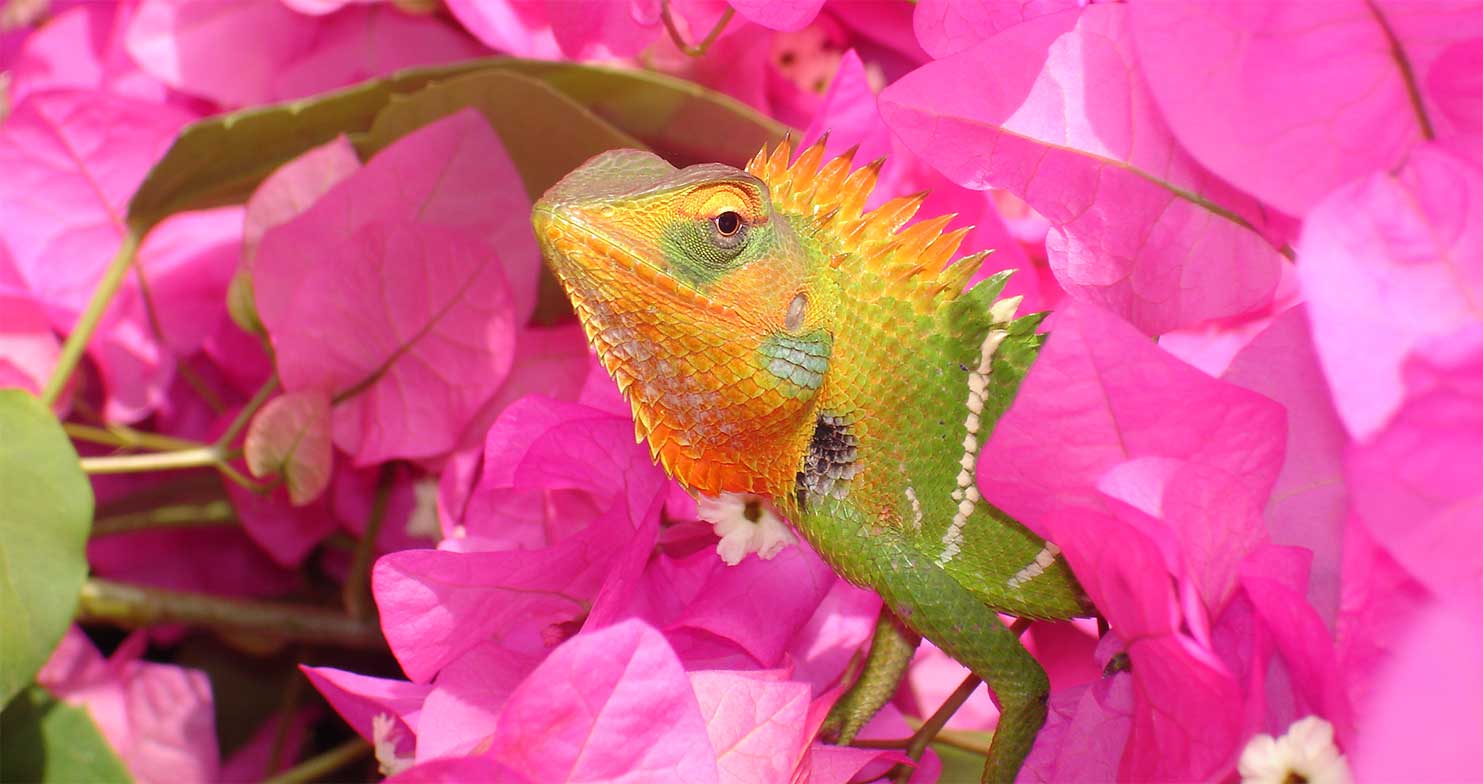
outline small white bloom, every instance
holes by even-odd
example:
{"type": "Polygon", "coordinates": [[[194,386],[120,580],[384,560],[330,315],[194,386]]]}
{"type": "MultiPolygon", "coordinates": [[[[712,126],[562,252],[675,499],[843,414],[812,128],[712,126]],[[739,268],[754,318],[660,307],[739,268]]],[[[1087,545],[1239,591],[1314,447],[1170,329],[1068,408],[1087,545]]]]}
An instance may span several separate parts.
{"type": "Polygon", "coordinates": [[[1350,784],[1352,778],[1345,758],[1334,744],[1332,724],[1318,717],[1310,716],[1294,722],[1280,739],[1262,733],[1253,737],[1243,750],[1237,766],[1244,784],[1288,784],[1292,782],[1306,782],[1310,784],[1350,784]]]}
{"type": "Polygon", "coordinates": [[[397,752],[398,741],[401,733],[395,719],[388,714],[380,713],[373,716],[372,722],[374,754],[379,766],[380,773],[384,776],[393,776],[413,766],[415,758],[408,756],[400,756],[397,752]]]}
{"type": "Polygon", "coordinates": [[[721,539],[717,546],[717,552],[728,565],[737,565],[748,553],[755,553],[764,560],[771,559],[787,546],[795,543],[795,538],[787,526],[765,500],[755,494],[723,493],[718,497],[698,496],[697,503],[700,519],[713,524],[717,534],[721,539]]]}

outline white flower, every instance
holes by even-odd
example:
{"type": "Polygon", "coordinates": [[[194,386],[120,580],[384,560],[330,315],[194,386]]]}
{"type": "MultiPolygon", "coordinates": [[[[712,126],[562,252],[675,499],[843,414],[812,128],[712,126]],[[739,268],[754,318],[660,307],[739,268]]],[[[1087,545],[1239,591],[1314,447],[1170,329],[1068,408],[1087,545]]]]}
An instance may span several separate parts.
{"type": "Polygon", "coordinates": [[[796,540],[787,526],[763,498],[751,494],[723,493],[718,497],[698,496],[697,501],[700,519],[712,523],[721,539],[717,546],[717,552],[728,565],[737,565],[748,553],[755,553],[764,560],[771,559],[786,546],[794,544],[796,540]]]}
{"type": "Polygon", "coordinates": [[[413,766],[415,758],[408,756],[400,756],[397,752],[398,741],[401,734],[395,719],[387,713],[377,713],[372,720],[374,754],[379,766],[380,773],[384,776],[393,776],[413,766]]]}
{"type": "Polygon", "coordinates": [[[1335,745],[1332,724],[1318,717],[1310,716],[1294,722],[1280,739],[1262,733],[1253,737],[1243,749],[1238,765],[1243,784],[1285,784],[1291,782],[1306,782],[1310,784],[1350,784],[1352,778],[1346,760],[1335,745]]]}

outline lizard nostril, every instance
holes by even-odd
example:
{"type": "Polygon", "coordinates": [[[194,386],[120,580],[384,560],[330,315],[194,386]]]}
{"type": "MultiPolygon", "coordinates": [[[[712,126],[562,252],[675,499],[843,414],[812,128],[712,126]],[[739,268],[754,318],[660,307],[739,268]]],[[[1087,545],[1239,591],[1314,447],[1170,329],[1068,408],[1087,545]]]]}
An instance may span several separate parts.
{"type": "Polygon", "coordinates": [[[796,331],[802,326],[807,306],[807,294],[801,291],[791,301],[786,313],[784,327],[789,331],[796,331]]]}

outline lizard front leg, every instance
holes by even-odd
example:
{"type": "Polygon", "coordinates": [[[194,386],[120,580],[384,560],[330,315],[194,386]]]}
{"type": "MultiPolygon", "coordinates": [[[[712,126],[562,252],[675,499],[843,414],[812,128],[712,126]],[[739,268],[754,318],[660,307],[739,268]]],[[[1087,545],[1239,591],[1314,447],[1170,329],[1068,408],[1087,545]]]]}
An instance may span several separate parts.
{"type": "Polygon", "coordinates": [[[858,526],[845,519],[825,517],[820,512],[804,515],[803,533],[833,567],[850,580],[878,591],[888,607],[907,627],[927,638],[983,679],[995,695],[1001,712],[982,777],[985,782],[1012,782],[1046,718],[1049,683],[1045,672],[993,610],[983,604],[930,558],[920,553],[893,529],[858,526]]]}

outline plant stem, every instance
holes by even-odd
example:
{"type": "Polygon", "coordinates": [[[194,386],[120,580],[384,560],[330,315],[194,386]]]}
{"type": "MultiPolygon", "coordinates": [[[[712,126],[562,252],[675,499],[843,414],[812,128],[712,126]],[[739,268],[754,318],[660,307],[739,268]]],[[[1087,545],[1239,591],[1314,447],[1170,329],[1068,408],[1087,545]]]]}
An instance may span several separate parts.
{"type": "Polygon", "coordinates": [[[81,458],[79,462],[84,472],[91,474],[129,473],[164,470],[176,470],[217,466],[221,460],[221,453],[214,447],[199,447],[175,451],[125,455],[81,458]]]}
{"type": "Polygon", "coordinates": [[[711,30],[699,45],[691,46],[685,42],[674,21],[668,0],[661,0],[661,19],[672,41],[681,52],[692,57],[701,57],[705,54],[727,25],[734,15],[734,9],[728,5],[711,30]]]}
{"type": "Polygon", "coordinates": [[[235,522],[236,516],[232,506],[225,499],[199,504],[184,504],[165,506],[138,512],[101,516],[93,521],[92,536],[96,537],[127,533],[158,528],[185,528],[221,526],[235,522]]]}
{"type": "Polygon", "coordinates": [[[291,680],[284,692],[276,720],[275,734],[271,754],[265,775],[270,775],[279,767],[286,749],[287,742],[304,689],[305,679],[298,670],[290,670],[291,680]]]}
{"type": "Polygon", "coordinates": [[[86,347],[127,273],[133,264],[142,238],[134,228],[130,227],[126,231],[119,248],[83,313],[65,341],[55,367],[42,393],[41,399],[49,407],[54,406],[79,362],[86,347]]]}
{"type": "Polygon", "coordinates": [[[132,629],[164,624],[185,624],[227,631],[242,631],[277,639],[323,644],[355,649],[385,650],[385,642],[376,623],[352,618],[340,612],[319,606],[240,599],[132,585],[91,577],[83,584],[76,619],[80,622],[99,622],[132,629]]]}
{"type": "Polygon", "coordinates": [[[266,403],[278,386],[278,379],[275,373],[265,382],[233,420],[216,443],[217,447],[224,449],[229,446],[238,434],[248,423],[253,415],[266,403]]]}
{"type": "MultiPolygon", "coordinates": [[[[927,746],[943,728],[950,719],[962,706],[983,681],[977,675],[969,674],[931,717],[914,733],[905,749],[907,756],[914,760],[919,760],[927,746]]],[[[896,781],[905,781],[910,775],[910,768],[901,765],[895,775],[896,781]]]]}
{"type": "Polygon", "coordinates": [[[375,552],[375,544],[385,518],[391,489],[396,471],[392,463],[384,463],[381,469],[371,511],[363,535],[357,543],[352,562],[342,589],[343,604],[353,618],[364,619],[374,618],[375,613],[369,585],[369,571],[375,552]]]}
{"type": "Polygon", "coordinates": [[[200,442],[136,430],[122,425],[110,425],[99,427],[64,421],[63,426],[65,432],[73,439],[109,446],[128,449],[143,449],[155,451],[178,451],[199,448],[206,446],[200,442]]]}
{"type": "Polygon", "coordinates": [[[302,784],[328,778],[330,774],[370,753],[371,745],[359,738],[354,738],[324,753],[311,758],[277,775],[264,780],[263,784],[302,784]]]}

